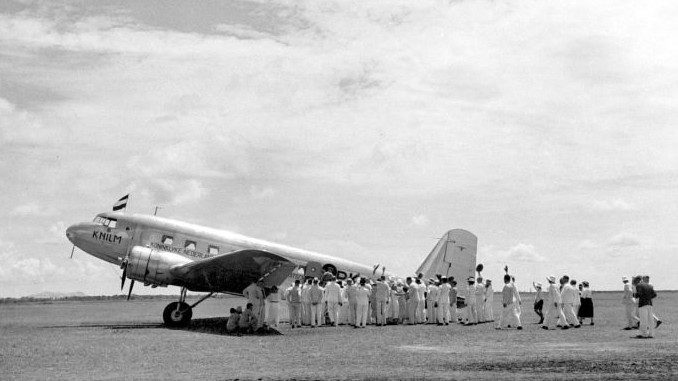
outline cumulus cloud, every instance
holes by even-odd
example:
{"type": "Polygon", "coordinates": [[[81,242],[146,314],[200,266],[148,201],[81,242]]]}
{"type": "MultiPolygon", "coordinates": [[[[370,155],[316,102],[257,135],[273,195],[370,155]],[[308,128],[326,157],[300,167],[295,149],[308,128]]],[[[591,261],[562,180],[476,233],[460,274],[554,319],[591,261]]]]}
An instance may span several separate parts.
{"type": "Polygon", "coordinates": [[[19,205],[14,208],[10,211],[10,215],[15,216],[52,216],[57,214],[58,210],[54,207],[41,205],[36,202],[32,201],[24,204],[19,205]]]}
{"type": "Polygon", "coordinates": [[[429,224],[430,222],[429,218],[425,215],[424,214],[420,214],[412,217],[411,222],[413,225],[418,226],[425,226],[429,224]]]}
{"type": "Polygon", "coordinates": [[[612,237],[607,241],[606,246],[611,249],[618,249],[638,246],[642,243],[636,236],[628,233],[621,233],[612,237]]]}
{"type": "Polygon", "coordinates": [[[595,210],[604,211],[628,211],[636,209],[633,205],[620,198],[609,200],[596,200],[591,203],[591,207],[595,210]]]}
{"type": "Polygon", "coordinates": [[[532,262],[544,262],[546,258],[536,250],[534,246],[530,244],[519,243],[507,249],[500,249],[493,247],[487,247],[481,248],[483,258],[487,258],[489,261],[496,262],[502,262],[506,263],[517,262],[527,263],[532,262]]]}

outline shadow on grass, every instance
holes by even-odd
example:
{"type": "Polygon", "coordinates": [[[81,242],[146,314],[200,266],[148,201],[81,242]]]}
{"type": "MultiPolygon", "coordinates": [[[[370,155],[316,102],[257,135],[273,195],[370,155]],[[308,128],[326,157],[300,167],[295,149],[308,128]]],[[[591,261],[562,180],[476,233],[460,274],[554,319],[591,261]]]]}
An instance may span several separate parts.
{"type": "MultiPolygon", "coordinates": [[[[193,319],[188,327],[169,327],[161,323],[125,323],[111,324],[97,323],[93,324],[87,323],[82,324],[64,325],[44,326],[43,329],[50,329],[59,328],[63,329],[84,328],[97,328],[115,330],[157,329],[163,329],[184,331],[227,336],[237,336],[239,335],[228,333],[226,329],[227,317],[216,317],[214,318],[193,319]]],[[[241,334],[240,336],[257,336],[282,335],[281,331],[271,328],[263,328],[255,333],[241,334]]]]}

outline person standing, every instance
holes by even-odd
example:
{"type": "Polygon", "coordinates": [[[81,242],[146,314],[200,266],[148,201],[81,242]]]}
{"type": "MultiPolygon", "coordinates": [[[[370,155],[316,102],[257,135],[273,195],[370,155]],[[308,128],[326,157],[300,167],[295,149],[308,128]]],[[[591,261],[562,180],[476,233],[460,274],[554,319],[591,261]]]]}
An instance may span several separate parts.
{"type": "Polygon", "coordinates": [[[418,304],[419,298],[416,284],[411,277],[407,277],[406,282],[408,287],[407,294],[408,325],[412,325],[417,324],[416,316],[416,312],[418,304]]]}
{"type": "Polygon", "coordinates": [[[634,292],[631,284],[626,276],[622,276],[623,289],[623,293],[621,302],[624,307],[625,311],[626,322],[626,326],[623,330],[632,330],[638,323],[640,319],[635,316],[634,314],[637,302],[634,298],[634,292]]]}
{"type": "Polygon", "coordinates": [[[421,324],[425,323],[425,302],[426,286],[423,282],[422,278],[423,274],[419,274],[421,275],[416,279],[415,283],[417,288],[416,288],[418,295],[416,313],[416,323],[421,324]]]}
{"type": "Polygon", "coordinates": [[[485,285],[485,314],[484,314],[486,321],[490,322],[494,322],[493,309],[493,299],[494,293],[491,281],[490,279],[487,279],[485,285]]]}
{"type": "Polygon", "coordinates": [[[300,280],[296,279],[294,285],[294,286],[287,291],[286,299],[288,303],[289,313],[290,317],[289,317],[292,328],[301,327],[301,293],[300,280]]]}
{"type": "Polygon", "coordinates": [[[438,302],[438,288],[432,279],[429,279],[429,283],[428,288],[426,294],[426,318],[427,316],[426,324],[435,324],[438,322],[436,321],[438,302]]]}
{"type": "Polygon", "coordinates": [[[475,280],[473,277],[469,277],[467,283],[468,283],[466,293],[466,325],[473,325],[478,323],[477,307],[476,303],[475,292],[475,280]]]}
{"type": "Polygon", "coordinates": [[[277,328],[279,324],[279,314],[280,294],[277,286],[272,286],[268,295],[266,299],[268,307],[268,324],[269,326],[277,328]]]}
{"type": "Polygon", "coordinates": [[[357,301],[356,297],[357,297],[356,291],[357,289],[357,285],[354,285],[353,279],[349,278],[347,281],[347,286],[346,293],[348,301],[349,307],[349,324],[355,327],[356,325],[357,301]]]}
{"type": "Polygon", "coordinates": [[[251,314],[253,315],[256,320],[256,328],[260,328],[263,324],[264,318],[265,313],[263,312],[264,302],[264,295],[262,287],[263,283],[264,282],[253,280],[250,285],[243,290],[243,296],[248,299],[248,302],[252,304],[251,314]]]}
{"type": "Polygon", "coordinates": [[[319,286],[319,282],[318,278],[314,278],[312,282],[312,286],[309,290],[309,297],[311,305],[311,314],[310,325],[314,328],[320,324],[320,320],[322,311],[322,304],[323,294],[324,290],[319,286]]]}
{"type": "Polygon", "coordinates": [[[653,306],[652,301],[657,295],[653,287],[649,282],[649,276],[647,276],[648,282],[644,280],[636,286],[636,294],[638,301],[640,322],[639,333],[636,337],[641,338],[650,338],[654,337],[655,323],[653,319],[653,306]]]}
{"type": "MultiPolygon", "coordinates": [[[[561,308],[562,302],[561,295],[558,288],[556,285],[556,280],[554,276],[550,276],[547,278],[549,285],[544,303],[547,308],[546,316],[543,323],[542,328],[548,330],[553,323],[555,323],[559,319],[566,321],[561,308]]],[[[569,325],[562,328],[565,329],[569,329],[569,325]]]]}
{"type": "Polygon", "coordinates": [[[477,323],[483,323],[486,321],[485,314],[485,286],[483,283],[483,278],[478,276],[477,281],[475,288],[475,301],[477,313],[477,323]]]}
{"type": "Polygon", "coordinates": [[[592,292],[587,281],[582,282],[583,287],[581,297],[581,305],[579,315],[582,325],[584,319],[589,318],[590,320],[590,325],[594,325],[594,319],[593,321],[594,313],[594,308],[592,298],[592,292]]]}
{"type": "Polygon", "coordinates": [[[544,320],[544,316],[543,311],[544,300],[542,294],[542,287],[541,283],[537,282],[533,282],[533,287],[535,288],[536,292],[534,304],[534,312],[541,318],[537,324],[542,324],[544,320]]]}
{"type": "Polygon", "coordinates": [[[331,324],[336,327],[338,323],[339,309],[342,304],[341,287],[336,283],[336,279],[333,275],[331,279],[324,289],[324,298],[327,304],[327,308],[329,319],[331,324]]]}
{"type": "Polygon", "coordinates": [[[310,325],[311,321],[311,303],[309,295],[309,292],[312,286],[313,278],[308,278],[306,282],[303,286],[301,290],[301,295],[302,317],[302,325],[310,325]]]}
{"type": "MultiPolygon", "coordinates": [[[[514,300],[519,300],[519,296],[516,298],[517,291],[515,286],[512,282],[509,273],[504,276],[504,286],[502,290],[502,303],[503,309],[496,329],[502,329],[504,323],[508,321],[512,316],[518,330],[522,330],[522,325],[516,308],[514,308],[514,300]]],[[[511,326],[509,321],[507,325],[511,326]]]]}
{"type": "Polygon", "coordinates": [[[569,284],[564,284],[561,294],[563,305],[563,313],[566,319],[564,323],[570,327],[579,328],[581,327],[577,316],[574,310],[574,306],[576,299],[577,289],[575,288],[576,284],[576,280],[573,279],[569,281],[569,284]]]}
{"type": "MultiPolygon", "coordinates": [[[[655,323],[656,321],[655,328],[658,328],[662,323],[661,319],[654,313],[655,310],[653,306],[653,312],[652,316],[655,323]]],[[[649,284],[650,277],[648,275],[644,275],[642,278],[642,281],[647,284],[649,284]]]]}
{"type": "Polygon", "coordinates": [[[396,285],[392,284],[390,289],[389,298],[389,323],[394,324],[398,324],[399,319],[400,315],[400,304],[399,300],[398,289],[396,285]]]}
{"type": "Polygon", "coordinates": [[[367,321],[370,294],[372,293],[371,288],[368,287],[366,283],[365,278],[361,278],[360,283],[356,290],[356,328],[365,328],[367,321]]]}
{"type": "Polygon", "coordinates": [[[441,284],[439,288],[438,307],[438,322],[445,325],[449,325],[450,315],[450,292],[452,288],[446,277],[441,277],[441,284]]]}
{"type": "Polygon", "coordinates": [[[450,306],[450,310],[448,318],[450,322],[459,323],[458,317],[457,306],[458,297],[457,282],[452,278],[448,278],[448,282],[450,283],[451,287],[449,294],[450,306]]]}
{"type": "Polygon", "coordinates": [[[385,280],[385,276],[381,276],[377,281],[375,285],[376,321],[376,326],[386,326],[387,311],[387,307],[389,298],[390,290],[385,280]]]}

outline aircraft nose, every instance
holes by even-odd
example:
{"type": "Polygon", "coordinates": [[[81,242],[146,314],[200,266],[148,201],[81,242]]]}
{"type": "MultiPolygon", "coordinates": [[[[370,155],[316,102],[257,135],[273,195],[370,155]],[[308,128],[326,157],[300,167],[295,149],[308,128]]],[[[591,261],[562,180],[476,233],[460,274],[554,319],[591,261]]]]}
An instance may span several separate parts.
{"type": "Polygon", "coordinates": [[[86,227],[85,224],[81,223],[80,224],[76,224],[69,226],[66,230],[66,235],[67,237],[72,243],[77,245],[77,240],[79,236],[83,233],[86,227]]]}

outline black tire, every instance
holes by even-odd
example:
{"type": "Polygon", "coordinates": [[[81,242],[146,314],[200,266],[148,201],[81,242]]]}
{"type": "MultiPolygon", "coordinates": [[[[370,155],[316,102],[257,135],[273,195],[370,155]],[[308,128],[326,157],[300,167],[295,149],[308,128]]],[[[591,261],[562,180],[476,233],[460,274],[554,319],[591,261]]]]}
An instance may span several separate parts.
{"type": "Polygon", "coordinates": [[[163,312],[163,320],[166,326],[171,327],[183,327],[188,326],[192,317],[192,310],[188,304],[181,302],[172,302],[166,306],[163,312]]]}
{"type": "Polygon", "coordinates": [[[337,274],[337,269],[334,265],[330,264],[325,264],[322,268],[324,271],[329,272],[334,276],[338,275],[337,274]]]}

